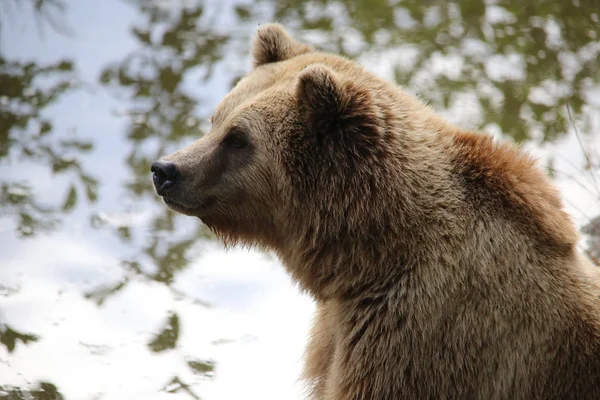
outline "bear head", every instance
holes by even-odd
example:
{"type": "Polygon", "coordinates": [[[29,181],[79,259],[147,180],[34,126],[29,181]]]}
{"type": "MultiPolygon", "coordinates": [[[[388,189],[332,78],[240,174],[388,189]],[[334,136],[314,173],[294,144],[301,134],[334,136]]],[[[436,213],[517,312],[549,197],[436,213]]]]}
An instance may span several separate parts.
{"type": "Polygon", "coordinates": [[[380,97],[376,102],[370,92],[379,86],[368,73],[354,63],[339,56],[319,52],[295,40],[279,24],[269,24],[259,29],[253,44],[254,67],[218,105],[211,119],[212,127],[206,135],[188,147],[162,158],[152,166],[156,190],[170,208],[181,213],[197,217],[227,242],[236,242],[278,249],[293,241],[307,239],[306,235],[317,234],[327,225],[327,235],[334,237],[368,206],[365,199],[382,187],[385,174],[374,174],[372,170],[382,163],[389,148],[383,144],[388,138],[384,128],[387,116],[380,97]]]}

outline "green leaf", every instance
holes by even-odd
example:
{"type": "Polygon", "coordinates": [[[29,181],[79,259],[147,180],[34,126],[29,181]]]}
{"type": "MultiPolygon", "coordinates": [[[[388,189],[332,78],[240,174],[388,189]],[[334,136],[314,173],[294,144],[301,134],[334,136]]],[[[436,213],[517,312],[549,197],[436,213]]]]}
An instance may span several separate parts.
{"type": "Polygon", "coordinates": [[[40,128],[39,132],[40,136],[43,136],[47,134],[52,130],[52,126],[50,122],[45,120],[44,120],[40,122],[40,128]]]}
{"type": "Polygon", "coordinates": [[[130,227],[124,226],[122,226],[117,229],[118,233],[121,238],[127,240],[125,241],[130,241],[131,239],[131,231],[130,227]]]}
{"type": "Polygon", "coordinates": [[[77,191],[74,185],[71,185],[68,194],[62,207],[63,211],[69,211],[73,209],[77,201],[77,191]]]}
{"type": "Polygon", "coordinates": [[[4,345],[7,349],[9,353],[13,352],[16,346],[17,341],[27,344],[30,342],[36,342],[39,338],[37,335],[21,333],[12,329],[6,325],[2,324],[4,325],[0,325],[0,343],[4,345]]]}
{"type": "Polygon", "coordinates": [[[241,5],[237,5],[239,6],[235,6],[235,11],[238,17],[242,20],[247,20],[251,16],[250,7],[241,5]]]}
{"type": "Polygon", "coordinates": [[[52,167],[54,173],[58,173],[61,172],[78,165],[78,162],[75,160],[71,160],[59,158],[53,162],[52,167]]]}
{"type": "Polygon", "coordinates": [[[72,71],[73,69],[73,62],[71,61],[63,60],[58,64],[57,69],[61,71],[72,71]]]}
{"type": "Polygon", "coordinates": [[[166,322],[165,326],[162,331],[155,336],[155,337],[148,345],[152,351],[158,353],[171,349],[175,348],[179,335],[179,318],[177,314],[172,314],[166,322]]]}
{"type": "Polygon", "coordinates": [[[61,146],[64,148],[69,148],[79,150],[85,152],[90,151],[93,147],[93,146],[92,142],[79,140],[61,140],[61,146]]]}
{"type": "Polygon", "coordinates": [[[149,31],[140,29],[140,28],[135,27],[132,29],[132,33],[142,42],[149,45],[151,44],[151,38],[150,33],[149,31]]]}
{"type": "Polygon", "coordinates": [[[87,199],[91,202],[95,202],[97,199],[97,184],[98,183],[95,182],[91,183],[86,183],[85,188],[86,186],[86,195],[87,199]]]}
{"type": "Polygon", "coordinates": [[[207,361],[199,360],[190,360],[186,362],[190,368],[197,374],[207,376],[211,376],[214,371],[215,367],[214,361],[206,360],[207,361]]]}
{"type": "Polygon", "coordinates": [[[112,74],[113,71],[109,69],[107,69],[103,71],[102,72],[99,79],[99,81],[103,84],[107,84],[111,81],[113,73],[112,74]]]}

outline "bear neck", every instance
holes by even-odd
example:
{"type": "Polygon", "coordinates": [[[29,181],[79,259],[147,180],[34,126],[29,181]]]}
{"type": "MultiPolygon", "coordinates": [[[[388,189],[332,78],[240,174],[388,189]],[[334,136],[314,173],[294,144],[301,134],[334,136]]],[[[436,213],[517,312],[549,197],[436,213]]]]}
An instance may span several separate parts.
{"type": "MultiPolygon", "coordinates": [[[[428,127],[418,134],[394,136],[397,141],[384,169],[381,187],[373,187],[372,181],[356,191],[355,198],[348,200],[349,193],[345,192],[343,212],[331,212],[336,209],[325,202],[316,202],[313,209],[299,208],[289,227],[285,246],[276,251],[296,282],[317,300],[362,298],[366,296],[377,297],[393,292],[405,292],[415,305],[421,297],[428,299],[426,305],[431,310],[442,309],[445,301],[474,289],[502,292],[508,276],[519,276],[521,281],[509,283],[543,299],[546,295],[539,288],[540,278],[555,291],[571,290],[563,282],[577,282],[576,271],[564,265],[576,265],[575,245],[577,236],[568,217],[560,209],[560,200],[544,176],[532,163],[524,163],[512,145],[496,145],[490,140],[481,142],[429,115],[429,119],[420,125],[428,127]],[[527,179],[534,179],[540,193],[527,193],[527,179]],[[554,218],[547,222],[537,208],[549,210],[554,218]],[[509,165],[497,170],[498,159],[509,165]],[[519,186],[519,182],[525,182],[525,189],[519,186]],[[566,280],[556,277],[570,275],[566,280]],[[524,254],[535,255],[525,259],[524,254]],[[473,287],[465,287],[468,281],[473,287]]],[[[400,126],[394,129],[400,132],[408,128],[400,126]]]]}

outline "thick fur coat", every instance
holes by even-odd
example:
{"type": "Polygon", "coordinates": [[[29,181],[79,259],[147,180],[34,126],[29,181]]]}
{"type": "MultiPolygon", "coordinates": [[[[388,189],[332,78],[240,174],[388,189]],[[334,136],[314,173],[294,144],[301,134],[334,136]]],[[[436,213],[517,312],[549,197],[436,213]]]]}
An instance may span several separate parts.
{"type": "Polygon", "coordinates": [[[253,46],[254,68],[225,98],[215,111],[211,132],[197,142],[160,160],[177,170],[166,187],[159,172],[157,188],[172,209],[198,217],[228,243],[242,242],[275,251],[295,281],[316,300],[318,309],[307,351],[304,377],[310,399],[345,400],[422,399],[600,399],[600,306],[597,273],[576,251],[577,233],[562,207],[559,194],[532,158],[510,143],[497,143],[483,134],[465,132],[445,122],[419,100],[347,59],[318,51],[291,38],[279,24],[260,27],[253,46]]]}

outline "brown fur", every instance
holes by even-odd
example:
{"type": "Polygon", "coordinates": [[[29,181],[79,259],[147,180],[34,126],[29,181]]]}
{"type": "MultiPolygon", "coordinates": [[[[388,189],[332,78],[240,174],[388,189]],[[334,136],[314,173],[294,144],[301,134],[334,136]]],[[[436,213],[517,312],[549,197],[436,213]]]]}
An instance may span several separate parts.
{"type": "Polygon", "coordinates": [[[600,311],[598,277],[575,250],[577,235],[569,217],[563,212],[559,195],[532,159],[510,144],[497,144],[485,135],[463,132],[445,122],[415,98],[342,57],[318,52],[292,39],[278,24],[260,28],[253,50],[255,67],[216,108],[211,133],[196,143],[164,159],[176,163],[181,178],[164,197],[171,208],[200,218],[227,242],[256,245],[275,251],[296,282],[316,299],[318,310],[306,356],[305,374],[310,398],[331,400],[447,398],[514,399],[600,399],[600,311]],[[232,146],[232,137],[243,137],[245,146],[232,146]]]}

